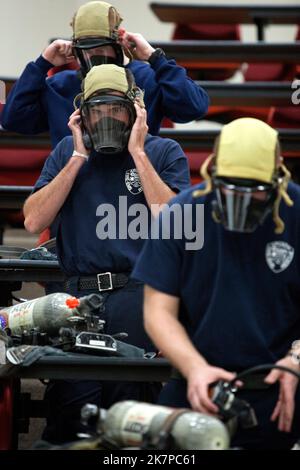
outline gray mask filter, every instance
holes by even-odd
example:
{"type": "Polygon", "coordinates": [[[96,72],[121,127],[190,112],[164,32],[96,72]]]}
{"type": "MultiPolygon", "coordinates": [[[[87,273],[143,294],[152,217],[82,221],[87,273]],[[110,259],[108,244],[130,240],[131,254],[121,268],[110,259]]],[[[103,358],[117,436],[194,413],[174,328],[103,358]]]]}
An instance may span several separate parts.
{"type": "Polygon", "coordinates": [[[127,125],[123,122],[113,118],[109,117],[104,117],[95,125],[93,131],[90,136],[93,146],[96,152],[100,153],[109,154],[119,153],[123,151],[126,147],[128,143],[130,132],[127,125]]]}

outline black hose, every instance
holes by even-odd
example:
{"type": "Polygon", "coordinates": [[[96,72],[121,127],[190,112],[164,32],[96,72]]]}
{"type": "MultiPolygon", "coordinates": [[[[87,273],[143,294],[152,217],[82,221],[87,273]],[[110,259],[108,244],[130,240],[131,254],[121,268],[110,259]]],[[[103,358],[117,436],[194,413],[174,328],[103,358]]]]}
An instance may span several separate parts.
{"type": "Polygon", "coordinates": [[[257,366],[248,369],[242,372],[237,374],[235,378],[229,382],[229,386],[234,386],[234,384],[237,380],[241,380],[247,376],[251,375],[258,372],[268,372],[273,369],[275,369],[290,373],[299,379],[300,379],[300,372],[298,372],[293,369],[288,367],[275,364],[265,364],[257,366]]]}

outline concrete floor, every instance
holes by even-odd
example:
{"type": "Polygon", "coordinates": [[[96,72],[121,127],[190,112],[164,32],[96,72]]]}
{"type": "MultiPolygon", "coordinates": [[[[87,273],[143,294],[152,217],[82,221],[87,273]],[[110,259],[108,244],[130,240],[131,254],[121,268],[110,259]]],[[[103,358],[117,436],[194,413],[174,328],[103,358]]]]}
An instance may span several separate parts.
{"type": "MultiPolygon", "coordinates": [[[[19,246],[28,249],[35,247],[37,242],[37,237],[28,233],[22,229],[5,229],[3,244],[11,246],[19,246]]],[[[19,434],[19,441],[18,448],[21,450],[29,449],[36,440],[40,439],[41,433],[45,424],[45,419],[31,419],[29,433],[27,434],[19,434]]],[[[21,384],[22,392],[30,393],[33,399],[39,400],[42,399],[45,387],[39,380],[33,380],[23,379],[21,384]]],[[[14,293],[18,298],[33,299],[44,295],[44,291],[43,287],[36,283],[23,283],[22,289],[14,293]]]]}

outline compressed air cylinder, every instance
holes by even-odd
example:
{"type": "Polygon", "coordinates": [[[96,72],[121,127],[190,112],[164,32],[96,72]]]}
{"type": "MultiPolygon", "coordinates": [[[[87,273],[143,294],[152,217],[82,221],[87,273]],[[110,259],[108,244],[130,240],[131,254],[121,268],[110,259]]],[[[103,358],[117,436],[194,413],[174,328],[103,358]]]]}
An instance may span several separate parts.
{"type": "MultiPolygon", "coordinates": [[[[172,408],[133,401],[123,401],[114,405],[108,410],[102,426],[106,438],[111,439],[121,446],[140,446],[142,442],[142,436],[146,433],[152,438],[158,435],[161,430],[166,419],[175,409],[172,408]]],[[[216,418],[196,412],[187,410],[187,412],[181,415],[176,419],[171,431],[171,434],[175,442],[176,448],[190,450],[223,450],[228,448],[230,440],[228,431],[222,422],[216,418]]]]}
{"type": "Polygon", "coordinates": [[[10,328],[12,335],[20,335],[25,331],[29,331],[32,329],[37,329],[41,332],[45,332],[49,334],[57,334],[60,328],[66,326],[70,326],[69,318],[75,315],[82,316],[81,307],[86,307],[86,300],[91,298],[93,303],[92,307],[100,307],[101,301],[101,297],[95,294],[78,299],[65,293],[55,293],[43,297],[28,301],[9,307],[4,307],[0,312],[0,328],[10,328]]]}

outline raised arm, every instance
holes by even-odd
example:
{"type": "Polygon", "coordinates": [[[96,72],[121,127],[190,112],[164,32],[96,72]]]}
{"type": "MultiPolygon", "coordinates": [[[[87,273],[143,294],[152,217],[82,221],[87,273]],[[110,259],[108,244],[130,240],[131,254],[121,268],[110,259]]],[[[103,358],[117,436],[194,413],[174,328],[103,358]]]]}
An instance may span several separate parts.
{"type": "Polygon", "coordinates": [[[164,54],[152,57],[154,49],[142,35],[137,33],[123,32],[120,38],[121,44],[130,51],[135,59],[147,62],[150,58],[151,65],[162,99],[162,108],[163,114],[174,122],[183,123],[198,119],[202,117],[206,114],[209,103],[209,99],[207,94],[204,89],[199,86],[187,76],[186,70],[182,67],[176,64],[175,60],[168,60],[164,54]]]}
{"type": "Polygon", "coordinates": [[[59,212],[70,192],[81,167],[85,163],[88,158],[87,151],[82,142],[82,135],[79,121],[80,121],[79,109],[70,116],[69,127],[72,131],[74,144],[74,151],[82,155],[86,155],[86,158],[82,156],[71,156],[67,163],[55,177],[46,185],[30,196],[25,203],[23,210],[25,219],[24,226],[31,233],[41,233],[45,228],[49,227],[59,212]]]}
{"type": "MultiPolygon", "coordinates": [[[[161,177],[153,166],[145,150],[144,145],[148,130],[147,121],[147,114],[145,108],[142,108],[135,102],[136,115],[137,114],[136,120],[131,132],[128,147],[129,151],[132,156],[136,166],[141,182],[147,203],[153,215],[156,216],[164,205],[173,197],[177,194],[161,177]]],[[[188,186],[189,178],[187,175],[187,183],[186,187],[188,186]]],[[[188,166],[186,163],[187,169],[188,174],[188,166]]]]}
{"type": "Polygon", "coordinates": [[[71,62],[74,58],[72,54],[70,41],[56,40],[48,46],[40,57],[34,62],[30,62],[26,67],[22,74],[8,95],[6,103],[1,114],[1,123],[4,129],[23,134],[35,134],[49,130],[47,111],[46,105],[44,101],[44,95],[46,88],[46,80],[48,71],[54,66],[62,65],[71,62]]]}
{"type": "Polygon", "coordinates": [[[178,319],[179,303],[179,298],[166,294],[146,285],[144,293],[144,317],[145,329],[154,343],[160,350],[170,361],[187,381],[188,385],[187,396],[192,408],[201,412],[208,413],[217,413],[218,409],[212,402],[209,396],[209,384],[219,380],[230,380],[234,378],[234,374],[219,368],[210,366],[205,359],[193,345],[184,328],[178,319]]]}

